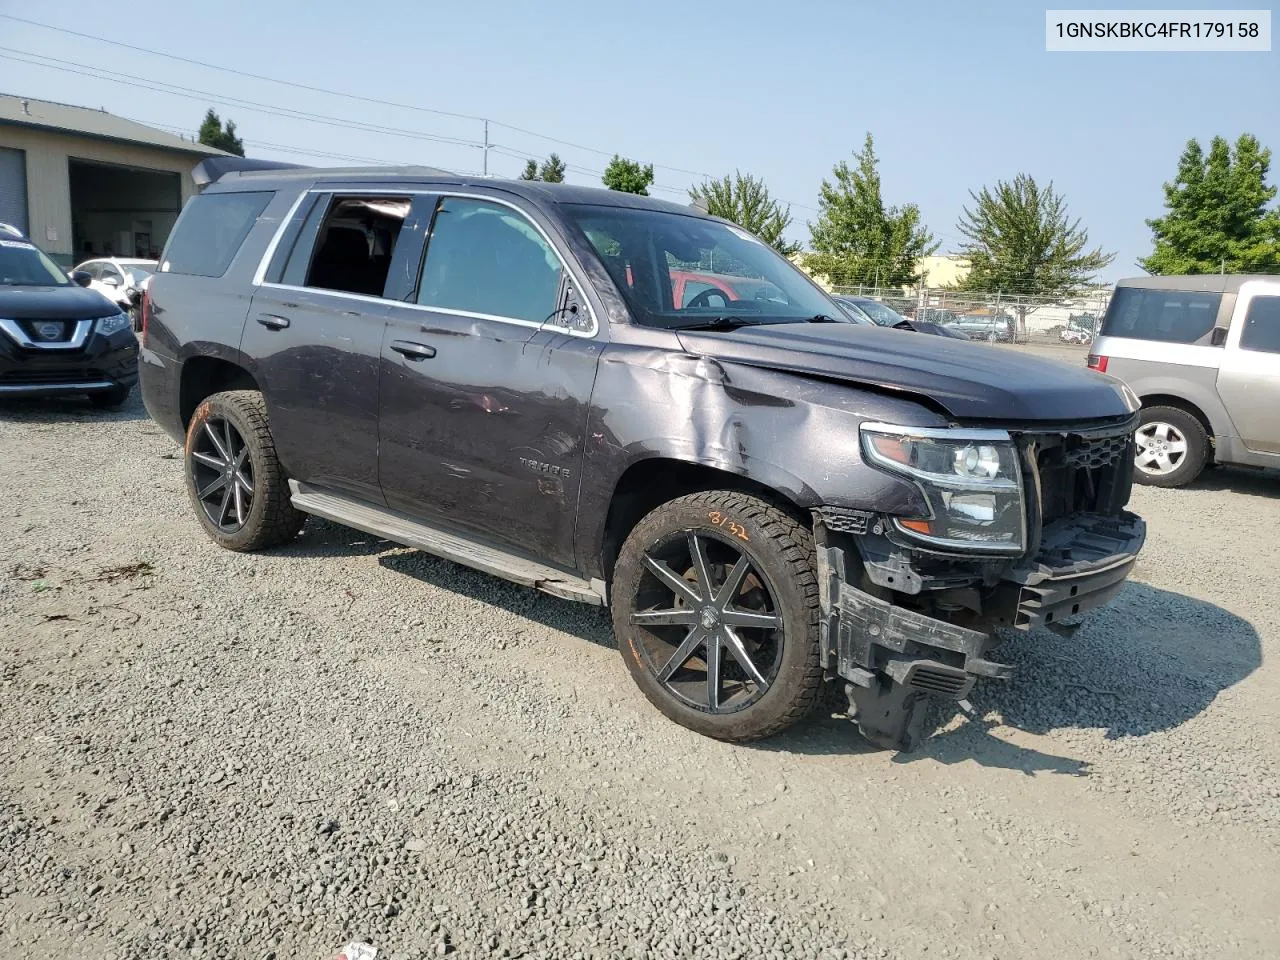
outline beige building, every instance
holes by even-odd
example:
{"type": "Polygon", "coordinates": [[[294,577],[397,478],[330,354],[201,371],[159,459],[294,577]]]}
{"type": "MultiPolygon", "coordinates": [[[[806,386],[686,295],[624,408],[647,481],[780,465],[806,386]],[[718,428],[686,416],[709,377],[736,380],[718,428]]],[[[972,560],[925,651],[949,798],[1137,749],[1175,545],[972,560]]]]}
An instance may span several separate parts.
{"type": "Polygon", "coordinates": [[[965,257],[955,254],[940,254],[923,257],[917,264],[925,286],[933,288],[942,287],[957,287],[970,273],[970,263],[965,257]]]}
{"type": "Polygon", "coordinates": [[[185,200],[197,191],[190,171],[201,159],[224,152],[99,110],[0,94],[0,222],[14,224],[64,267],[95,256],[151,257],[161,249],[185,200]]]}

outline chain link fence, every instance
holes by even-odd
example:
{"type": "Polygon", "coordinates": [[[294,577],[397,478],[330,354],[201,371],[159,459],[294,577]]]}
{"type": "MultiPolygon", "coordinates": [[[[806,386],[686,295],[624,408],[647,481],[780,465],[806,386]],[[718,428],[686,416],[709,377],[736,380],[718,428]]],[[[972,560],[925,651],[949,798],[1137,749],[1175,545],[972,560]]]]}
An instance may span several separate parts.
{"type": "Polygon", "coordinates": [[[962,291],[944,288],[893,288],[856,285],[833,287],[832,292],[844,296],[874,298],[907,318],[943,324],[966,333],[970,339],[1004,343],[1032,345],[1087,345],[1096,336],[1111,296],[1111,290],[1098,290],[1067,298],[1035,296],[1002,291],[962,291]]]}

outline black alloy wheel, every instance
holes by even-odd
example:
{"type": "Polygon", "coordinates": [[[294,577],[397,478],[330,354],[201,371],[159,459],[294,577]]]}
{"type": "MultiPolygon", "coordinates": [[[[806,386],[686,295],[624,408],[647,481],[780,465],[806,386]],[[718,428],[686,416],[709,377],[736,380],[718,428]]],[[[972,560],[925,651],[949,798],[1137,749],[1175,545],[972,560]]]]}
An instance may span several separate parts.
{"type": "Polygon", "coordinates": [[[196,496],[208,520],[218,531],[229,534],[239,531],[247,521],[251,511],[255,492],[253,470],[249,447],[235,426],[225,417],[216,416],[206,419],[192,441],[189,461],[192,481],[196,496]]]}
{"type": "Polygon", "coordinates": [[[784,626],[767,579],[746,554],[724,538],[707,532],[686,532],[663,539],[644,552],[644,573],[637,592],[631,623],[646,630],[652,640],[644,646],[645,661],[657,680],[672,696],[695,709],[713,714],[731,714],[751,706],[767,693],[776,678],[782,660],[784,626]]]}

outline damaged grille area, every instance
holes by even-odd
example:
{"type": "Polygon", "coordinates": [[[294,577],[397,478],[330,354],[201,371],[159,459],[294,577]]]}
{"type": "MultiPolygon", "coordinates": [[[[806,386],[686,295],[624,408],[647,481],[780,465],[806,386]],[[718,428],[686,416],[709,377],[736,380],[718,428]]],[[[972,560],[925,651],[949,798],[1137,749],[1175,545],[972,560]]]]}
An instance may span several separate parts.
{"type": "Polygon", "coordinates": [[[1019,439],[1025,465],[1034,464],[1038,480],[1038,498],[1036,476],[1028,477],[1028,502],[1037,501],[1043,525],[1079,513],[1117,514],[1128,499],[1131,487],[1134,430],[1137,422],[1128,418],[1117,425],[1079,432],[1024,434],[1019,439]]]}

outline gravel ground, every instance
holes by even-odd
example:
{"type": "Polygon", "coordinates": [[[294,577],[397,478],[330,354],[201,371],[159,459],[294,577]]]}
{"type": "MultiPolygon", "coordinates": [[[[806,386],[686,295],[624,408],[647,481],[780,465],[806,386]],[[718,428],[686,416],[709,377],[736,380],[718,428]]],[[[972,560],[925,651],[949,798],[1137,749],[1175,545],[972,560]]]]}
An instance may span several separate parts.
{"type": "Polygon", "coordinates": [[[972,717],[942,710],[923,749],[899,756],[869,748],[845,720],[824,717],[755,748],[719,745],[668,723],[632,687],[602,612],[560,601],[313,519],[291,548],[246,557],[217,550],[200,532],[183,495],[177,452],[137,404],[109,416],[70,401],[0,406],[0,544],[0,955],[49,958],[172,957],[330,958],[352,937],[370,940],[384,957],[1132,957],[1274,957],[1280,934],[1280,676],[1275,665],[1280,635],[1280,478],[1220,468],[1186,491],[1137,490],[1133,505],[1150,520],[1149,545],[1126,592],[1069,638],[1042,632],[1011,638],[998,653],[1020,669],[1013,682],[978,687],[972,717]]]}

